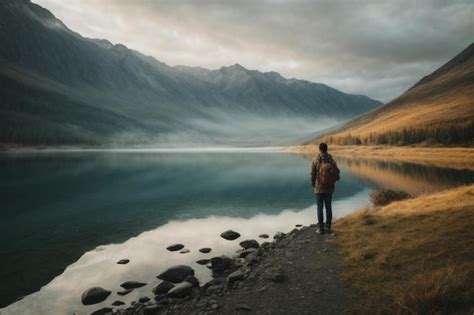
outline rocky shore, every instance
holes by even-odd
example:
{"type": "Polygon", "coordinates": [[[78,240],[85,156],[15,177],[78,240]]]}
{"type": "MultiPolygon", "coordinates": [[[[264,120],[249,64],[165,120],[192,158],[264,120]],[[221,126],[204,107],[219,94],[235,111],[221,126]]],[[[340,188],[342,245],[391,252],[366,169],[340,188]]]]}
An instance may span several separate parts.
{"type": "MultiPolygon", "coordinates": [[[[136,314],[144,315],[159,314],[231,314],[235,313],[274,314],[338,314],[344,312],[349,298],[349,289],[341,283],[339,266],[341,258],[337,248],[332,242],[336,236],[334,233],[323,235],[316,234],[316,225],[306,226],[299,225],[288,233],[277,232],[271,242],[267,241],[268,235],[259,235],[264,240],[261,244],[256,240],[241,240],[239,233],[232,231],[223,232],[220,236],[231,241],[239,241],[241,249],[231,256],[221,255],[200,261],[212,271],[213,280],[201,284],[194,276],[194,271],[191,267],[183,265],[173,266],[156,276],[162,281],[152,289],[154,300],[145,296],[127,306],[118,299],[108,307],[97,310],[91,314],[117,314],[121,315],[136,314]]],[[[82,297],[83,304],[95,304],[109,298],[110,291],[96,287],[85,291],[82,297]]],[[[118,295],[124,295],[145,284],[137,282],[122,283],[123,291],[117,292],[118,295]]],[[[179,250],[183,248],[180,244],[173,244],[168,250],[179,250]]],[[[212,250],[207,247],[204,251],[212,250]]]]}

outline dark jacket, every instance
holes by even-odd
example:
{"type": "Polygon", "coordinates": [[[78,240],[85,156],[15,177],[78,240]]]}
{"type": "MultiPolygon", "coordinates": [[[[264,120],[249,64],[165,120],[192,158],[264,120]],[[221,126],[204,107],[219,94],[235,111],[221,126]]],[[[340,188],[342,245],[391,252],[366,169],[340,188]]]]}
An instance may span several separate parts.
{"type": "Polygon", "coordinates": [[[335,185],[327,186],[322,186],[318,181],[319,167],[322,156],[326,155],[330,156],[328,157],[337,169],[337,165],[335,161],[330,154],[326,153],[322,153],[312,159],[311,166],[311,185],[313,186],[315,194],[316,193],[333,193],[335,189],[335,185]]]}

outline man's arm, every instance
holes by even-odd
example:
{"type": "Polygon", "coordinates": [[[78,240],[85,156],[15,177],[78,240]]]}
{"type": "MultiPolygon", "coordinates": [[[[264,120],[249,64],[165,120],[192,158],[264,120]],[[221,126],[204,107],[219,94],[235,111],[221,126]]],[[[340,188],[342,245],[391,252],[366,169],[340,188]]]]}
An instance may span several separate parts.
{"type": "Polygon", "coordinates": [[[313,159],[311,165],[311,172],[310,170],[311,176],[311,184],[314,188],[316,184],[318,170],[318,166],[319,162],[315,159],[313,159]]]}

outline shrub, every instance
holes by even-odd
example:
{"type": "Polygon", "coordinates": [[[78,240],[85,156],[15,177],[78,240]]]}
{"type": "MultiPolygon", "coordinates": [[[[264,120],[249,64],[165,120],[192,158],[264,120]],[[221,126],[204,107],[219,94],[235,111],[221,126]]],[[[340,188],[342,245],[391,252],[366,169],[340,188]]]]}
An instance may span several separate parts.
{"type": "Polygon", "coordinates": [[[403,191],[396,191],[389,189],[379,189],[371,193],[370,197],[371,201],[374,206],[382,206],[387,205],[391,202],[410,198],[412,196],[407,193],[403,191]]]}

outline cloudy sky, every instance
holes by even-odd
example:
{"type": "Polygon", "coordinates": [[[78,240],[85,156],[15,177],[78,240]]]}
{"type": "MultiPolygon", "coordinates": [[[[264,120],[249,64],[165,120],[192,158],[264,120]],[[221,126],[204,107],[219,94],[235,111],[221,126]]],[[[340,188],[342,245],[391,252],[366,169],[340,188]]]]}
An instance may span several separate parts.
{"type": "Polygon", "coordinates": [[[382,101],[388,101],[403,92],[423,76],[433,71],[474,41],[474,2],[470,0],[401,0],[391,1],[349,0],[345,1],[267,0],[182,0],[33,0],[37,3],[47,8],[73,30],[87,37],[108,39],[113,43],[122,43],[130,48],[138,50],[170,65],[188,65],[216,69],[222,66],[238,63],[250,69],[279,72],[284,76],[324,83],[348,93],[364,94],[382,101]]]}

